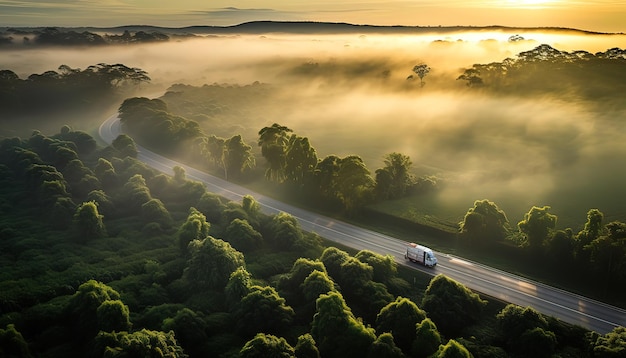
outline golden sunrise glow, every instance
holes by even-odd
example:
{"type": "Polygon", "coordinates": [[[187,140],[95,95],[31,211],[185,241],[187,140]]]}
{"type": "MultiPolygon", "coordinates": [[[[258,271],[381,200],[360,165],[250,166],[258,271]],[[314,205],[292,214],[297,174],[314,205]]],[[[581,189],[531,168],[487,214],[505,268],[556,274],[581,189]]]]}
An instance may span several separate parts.
{"type": "Polygon", "coordinates": [[[533,8],[539,8],[544,7],[550,5],[554,5],[555,1],[545,0],[506,0],[506,5],[510,7],[533,8]]]}

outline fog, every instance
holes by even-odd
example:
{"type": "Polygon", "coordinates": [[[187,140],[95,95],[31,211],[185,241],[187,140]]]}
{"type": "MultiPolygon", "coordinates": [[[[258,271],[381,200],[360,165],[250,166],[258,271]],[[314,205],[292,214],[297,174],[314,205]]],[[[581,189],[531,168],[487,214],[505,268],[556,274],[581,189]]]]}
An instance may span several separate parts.
{"type": "Polygon", "coordinates": [[[256,131],[275,122],[286,125],[299,135],[308,137],[320,156],[357,154],[361,156],[372,173],[383,165],[383,156],[394,151],[411,156],[416,175],[435,175],[444,183],[431,202],[459,220],[476,199],[494,200],[515,224],[532,205],[550,205],[560,221],[559,227],[584,224],[587,209],[598,208],[610,219],[626,220],[626,212],[620,198],[626,197],[626,169],[621,166],[626,150],[626,106],[600,111],[595,104],[573,99],[565,88],[562,95],[538,98],[524,95],[494,97],[472,91],[455,78],[475,63],[497,62],[545,43],[563,51],[585,50],[593,53],[615,47],[626,48],[626,35],[584,35],[575,32],[521,33],[474,31],[454,34],[397,35],[284,35],[211,37],[162,44],[82,49],[48,49],[2,50],[0,69],[10,69],[22,77],[56,68],[61,64],[82,68],[98,63],[121,63],[146,70],[152,79],[153,88],[146,89],[147,94],[159,93],[175,83],[197,85],[217,83],[246,85],[257,81],[270,84],[276,89],[269,97],[250,105],[252,116],[241,121],[256,131]],[[432,68],[421,87],[418,79],[406,80],[415,64],[426,63],[432,68]],[[524,41],[508,42],[511,35],[521,35],[524,41]]]}

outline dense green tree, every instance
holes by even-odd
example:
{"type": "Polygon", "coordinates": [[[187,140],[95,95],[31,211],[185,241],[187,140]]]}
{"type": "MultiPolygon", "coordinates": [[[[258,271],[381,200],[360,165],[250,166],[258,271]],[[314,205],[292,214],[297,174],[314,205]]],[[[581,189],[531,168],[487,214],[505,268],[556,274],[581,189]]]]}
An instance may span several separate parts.
{"type": "Polygon", "coordinates": [[[339,283],[344,291],[354,293],[371,281],[373,276],[373,268],[367,264],[351,256],[341,263],[339,276],[335,278],[339,283]]]}
{"type": "Polygon", "coordinates": [[[300,137],[293,134],[289,139],[285,155],[285,171],[286,179],[298,187],[302,187],[313,174],[318,163],[318,159],[316,151],[310,144],[308,138],[304,137],[300,137]]]}
{"type": "Polygon", "coordinates": [[[524,332],[522,334],[518,339],[515,346],[517,352],[518,352],[525,356],[532,357],[552,357],[557,345],[556,337],[554,333],[539,327],[535,327],[524,332]]]}
{"type": "Polygon", "coordinates": [[[109,190],[117,186],[119,181],[118,176],[111,162],[103,158],[99,158],[97,163],[94,169],[96,175],[105,190],[109,190]]]}
{"type": "Polygon", "coordinates": [[[242,298],[235,312],[238,330],[245,336],[250,336],[260,332],[265,332],[273,334],[277,334],[286,330],[293,320],[295,313],[291,307],[287,305],[285,299],[281,297],[273,287],[269,286],[262,287],[258,286],[253,286],[248,294],[242,298]]]}
{"type": "Polygon", "coordinates": [[[258,227],[262,214],[261,208],[261,204],[255,200],[253,196],[249,195],[243,195],[242,200],[241,207],[247,215],[247,221],[255,227],[258,227]]]}
{"type": "Polygon", "coordinates": [[[554,259],[555,262],[560,265],[566,264],[571,264],[574,258],[576,242],[575,241],[574,235],[571,229],[564,230],[556,230],[546,243],[548,256],[554,259]]]}
{"type": "Polygon", "coordinates": [[[87,201],[92,201],[96,203],[98,208],[98,211],[105,216],[113,215],[115,212],[115,205],[110,197],[102,190],[94,190],[87,194],[87,201]]]}
{"type": "Polygon", "coordinates": [[[79,236],[84,240],[106,237],[106,229],[103,220],[103,216],[99,214],[97,204],[92,201],[88,202],[85,202],[79,205],[74,216],[74,225],[79,236]]]}
{"type": "Polygon", "coordinates": [[[195,207],[196,207],[198,211],[205,215],[206,219],[210,222],[218,222],[220,219],[225,206],[219,196],[214,193],[206,192],[202,194],[195,207]]]}
{"type": "Polygon", "coordinates": [[[462,234],[466,236],[474,243],[482,243],[504,239],[508,231],[508,220],[505,214],[494,202],[485,199],[474,201],[474,207],[469,209],[460,225],[460,230],[462,234]]]}
{"type": "Polygon", "coordinates": [[[241,135],[236,135],[225,141],[225,150],[223,162],[225,166],[225,179],[232,178],[239,178],[246,172],[254,168],[256,163],[255,162],[254,156],[251,151],[252,147],[243,142],[241,135]]]}
{"type": "Polygon", "coordinates": [[[423,298],[421,307],[427,312],[429,318],[434,321],[441,332],[447,335],[453,335],[458,333],[464,328],[476,322],[479,318],[483,308],[487,302],[483,300],[476,294],[458,282],[440,273],[431,280],[426,290],[423,298]]]}
{"type": "Polygon", "coordinates": [[[101,328],[98,315],[98,310],[101,305],[108,301],[115,301],[120,300],[120,296],[118,292],[105,284],[94,280],[90,280],[81,284],[75,294],[70,299],[66,308],[74,331],[76,342],[84,342],[93,337],[101,328]]]}
{"type": "Polygon", "coordinates": [[[375,183],[363,161],[360,157],[352,155],[341,159],[338,172],[337,171],[336,185],[338,197],[342,202],[347,213],[353,214],[370,200],[375,183]]]}
{"type": "Polygon", "coordinates": [[[557,216],[550,213],[549,214],[550,206],[539,207],[533,206],[528,213],[524,214],[524,219],[517,224],[520,230],[525,236],[530,247],[535,249],[541,247],[548,238],[550,233],[556,226],[557,216]]]}
{"type": "Polygon", "coordinates": [[[371,345],[367,355],[368,358],[404,358],[405,356],[400,348],[396,346],[393,334],[386,332],[379,335],[376,339],[371,345]]]}
{"type": "Polygon", "coordinates": [[[135,143],[132,138],[125,134],[121,134],[113,140],[111,146],[120,154],[116,156],[119,156],[120,158],[129,157],[133,157],[133,158],[137,157],[138,151],[135,143]]]}
{"type": "Polygon", "coordinates": [[[149,187],[147,186],[145,178],[140,174],[135,174],[129,178],[127,182],[124,185],[122,190],[123,194],[123,198],[121,200],[126,203],[128,209],[134,214],[140,214],[142,205],[152,199],[149,187]]]}
{"type": "Polygon", "coordinates": [[[375,253],[369,250],[361,250],[354,256],[360,261],[367,264],[373,268],[373,280],[378,282],[385,283],[396,276],[397,272],[397,264],[392,255],[389,254],[383,255],[375,253]]]}
{"type": "Polygon", "coordinates": [[[426,318],[416,325],[416,336],[411,349],[413,355],[418,358],[425,358],[430,356],[437,351],[442,342],[442,339],[435,325],[430,318],[426,318]]]}
{"type": "Polygon", "coordinates": [[[293,289],[300,286],[304,281],[313,271],[317,271],[322,272],[326,275],[326,269],[324,265],[321,261],[300,257],[294,263],[288,275],[286,276],[285,285],[286,286],[293,289]]]}
{"type": "Polygon", "coordinates": [[[523,308],[513,304],[508,304],[496,317],[500,326],[500,331],[508,345],[511,349],[520,354],[531,356],[549,356],[554,350],[556,346],[556,339],[553,332],[548,331],[548,322],[540,313],[529,307],[523,308]]]}
{"type": "Polygon", "coordinates": [[[250,293],[252,285],[252,277],[250,273],[243,267],[238,267],[230,276],[224,292],[225,292],[227,302],[228,302],[231,307],[238,305],[242,298],[246,296],[250,293]]]}
{"type": "Polygon", "coordinates": [[[161,200],[154,198],[152,198],[141,206],[141,215],[144,221],[148,223],[153,222],[158,223],[161,227],[165,228],[169,228],[173,223],[172,217],[167,209],[161,200]]]}
{"type": "Polygon", "coordinates": [[[270,334],[258,333],[257,335],[245,344],[239,353],[240,358],[289,358],[294,357],[295,351],[293,347],[289,345],[285,339],[281,337],[280,338],[270,334]]]}
{"type": "Polygon", "coordinates": [[[275,123],[271,126],[262,128],[259,132],[259,137],[258,144],[261,148],[262,156],[268,161],[268,167],[265,173],[267,179],[279,183],[285,182],[286,176],[286,153],[289,140],[288,133],[293,131],[287,127],[275,123]]]}
{"type": "Polygon", "coordinates": [[[116,331],[126,331],[130,330],[131,326],[128,306],[124,305],[122,301],[118,300],[106,300],[100,304],[96,311],[98,327],[101,331],[109,332],[116,331]]]}
{"type": "Polygon", "coordinates": [[[223,289],[228,282],[230,275],[240,267],[245,266],[244,256],[241,252],[237,251],[229,244],[222,240],[210,237],[204,239],[191,241],[189,247],[191,255],[188,266],[185,270],[185,278],[199,287],[215,289],[223,289]]]}
{"type": "Polygon", "coordinates": [[[325,294],[329,292],[336,291],[335,286],[333,282],[324,271],[315,270],[307,276],[301,286],[303,294],[306,300],[313,302],[322,294],[325,294]]]}
{"type": "Polygon", "coordinates": [[[334,278],[338,279],[341,273],[341,266],[350,256],[348,253],[335,247],[331,246],[326,248],[322,253],[319,259],[324,265],[329,275],[334,278]]]}
{"type": "Polygon", "coordinates": [[[8,358],[31,358],[30,350],[26,341],[20,332],[16,330],[14,324],[10,324],[4,329],[0,328],[0,356],[8,358]]]}
{"type": "Polygon", "coordinates": [[[192,356],[200,357],[210,351],[207,345],[208,337],[205,331],[206,323],[202,315],[195,312],[188,308],[183,308],[177,312],[174,316],[163,320],[162,329],[167,332],[173,331],[179,343],[187,354],[188,352],[192,356]]]}
{"type": "Polygon", "coordinates": [[[177,234],[180,249],[184,252],[187,252],[187,249],[190,242],[194,240],[201,240],[207,237],[209,233],[210,225],[206,220],[206,217],[199,211],[193,207],[191,207],[186,220],[180,227],[177,234]]]}
{"type": "Polygon", "coordinates": [[[91,357],[114,358],[141,358],[145,357],[184,358],[188,357],[177,343],[175,335],[173,331],[168,332],[154,331],[143,329],[142,330],[130,333],[125,331],[119,332],[100,332],[94,340],[91,357]]]}
{"type": "Polygon", "coordinates": [[[365,356],[376,337],[373,329],[365,327],[362,322],[356,319],[351,310],[346,304],[342,295],[336,292],[330,292],[327,294],[322,294],[317,300],[317,312],[314,316],[311,328],[311,334],[317,343],[321,357],[327,357],[365,356]]]}
{"type": "Polygon", "coordinates": [[[55,202],[48,218],[50,223],[53,228],[58,229],[66,229],[71,226],[76,212],[76,204],[68,197],[58,197],[55,202]]]}
{"type": "Polygon", "coordinates": [[[609,358],[626,357],[626,328],[622,326],[618,326],[613,329],[613,331],[598,337],[593,346],[593,357],[605,357],[609,358]]]}
{"type": "Polygon", "coordinates": [[[376,332],[388,332],[392,333],[395,344],[407,354],[411,351],[411,347],[416,335],[416,326],[426,318],[426,313],[422,310],[413,302],[409,298],[397,297],[395,301],[388,304],[380,310],[376,318],[376,332]]]}
{"type": "Polygon", "coordinates": [[[295,348],[295,356],[298,358],[320,358],[319,350],[317,348],[316,343],[312,336],[308,332],[306,334],[299,336],[295,348]]]}
{"type": "Polygon", "coordinates": [[[289,250],[293,247],[295,243],[303,239],[303,234],[298,221],[295,217],[290,214],[283,212],[277,213],[279,214],[274,215],[269,225],[270,233],[264,236],[276,249],[285,250],[289,250]]]}
{"type": "Polygon", "coordinates": [[[624,272],[624,266],[626,263],[626,224],[618,221],[614,221],[607,224],[605,228],[605,234],[598,237],[585,247],[591,254],[591,261],[602,274],[605,275],[607,290],[612,278],[622,278],[626,276],[624,272]]]}
{"type": "Polygon", "coordinates": [[[234,219],[227,227],[224,233],[224,239],[230,243],[235,249],[244,253],[254,250],[261,246],[263,241],[262,235],[253,228],[246,220],[234,219]]]}
{"type": "Polygon", "coordinates": [[[436,353],[431,357],[438,358],[473,358],[472,354],[461,344],[454,339],[450,339],[445,345],[441,345],[436,353]]]}
{"type": "Polygon", "coordinates": [[[410,172],[412,164],[410,157],[396,152],[385,155],[384,163],[385,167],[376,170],[376,185],[375,189],[378,198],[383,200],[399,198],[405,196],[407,192],[416,181],[410,172]]]}

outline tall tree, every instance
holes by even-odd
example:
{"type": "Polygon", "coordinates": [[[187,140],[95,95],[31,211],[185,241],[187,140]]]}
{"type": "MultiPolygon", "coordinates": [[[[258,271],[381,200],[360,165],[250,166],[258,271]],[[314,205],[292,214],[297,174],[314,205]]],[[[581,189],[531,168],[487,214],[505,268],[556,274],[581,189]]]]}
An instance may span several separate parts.
{"type": "Polygon", "coordinates": [[[422,87],[425,85],[424,78],[430,71],[432,69],[427,65],[423,63],[416,65],[413,67],[413,71],[420,79],[420,86],[422,87]]]}
{"type": "Polygon", "coordinates": [[[209,237],[202,240],[193,240],[189,245],[191,256],[188,266],[185,270],[184,274],[185,278],[199,287],[203,288],[218,289],[223,289],[228,282],[230,275],[240,267],[245,267],[245,263],[243,254],[235,249],[229,244],[222,240],[209,237]]]}
{"type": "Polygon", "coordinates": [[[548,238],[550,233],[556,226],[557,216],[550,213],[549,214],[550,206],[537,207],[533,206],[528,213],[524,214],[524,219],[517,224],[520,230],[525,236],[530,247],[536,249],[541,247],[548,238]]]}
{"type": "Polygon", "coordinates": [[[295,353],[294,349],[284,338],[280,337],[280,338],[270,334],[258,333],[254,338],[247,342],[239,352],[239,356],[242,358],[264,358],[268,357],[277,358],[287,358],[294,357],[295,353]]]}
{"type": "Polygon", "coordinates": [[[74,217],[74,224],[77,230],[77,234],[86,239],[101,238],[106,236],[106,229],[103,220],[103,216],[99,214],[97,204],[92,201],[82,203],[76,210],[74,217]]]}
{"type": "Polygon", "coordinates": [[[285,156],[285,171],[286,179],[297,186],[302,187],[308,178],[312,177],[313,174],[318,162],[317,154],[315,150],[310,144],[308,138],[304,137],[300,137],[293,134],[289,139],[285,156]]]}
{"type": "Polygon", "coordinates": [[[314,317],[311,328],[311,334],[317,343],[320,353],[322,357],[331,357],[365,356],[376,337],[373,329],[365,327],[362,322],[356,319],[351,310],[346,304],[342,295],[336,292],[329,292],[331,293],[321,295],[317,300],[317,312],[314,317]]]}
{"type": "Polygon", "coordinates": [[[410,157],[396,152],[385,155],[384,163],[385,165],[383,168],[376,170],[376,190],[378,197],[384,200],[389,199],[393,199],[402,197],[406,195],[408,189],[415,183],[415,179],[410,172],[412,164],[410,157]]]}
{"type": "Polygon", "coordinates": [[[504,239],[508,231],[508,220],[505,213],[495,203],[485,199],[483,200],[475,200],[474,207],[469,209],[460,225],[460,229],[461,233],[467,236],[473,243],[482,243],[504,239]]]}
{"type": "Polygon", "coordinates": [[[225,168],[225,179],[228,179],[229,176],[233,178],[239,178],[242,174],[255,167],[255,160],[251,151],[252,147],[243,142],[241,135],[236,135],[225,141],[225,150],[223,163],[225,168]]]}
{"type": "Polygon", "coordinates": [[[253,286],[248,294],[242,298],[235,312],[238,330],[245,336],[250,336],[258,332],[266,332],[272,334],[278,334],[285,331],[290,325],[295,315],[294,311],[278,293],[272,286],[253,286]]]}
{"type": "Polygon", "coordinates": [[[416,326],[426,318],[426,313],[422,310],[413,302],[409,298],[397,297],[395,301],[390,303],[381,309],[376,318],[376,328],[377,332],[391,332],[396,345],[402,349],[406,354],[410,353],[412,344],[416,337],[416,326]]]}
{"type": "Polygon", "coordinates": [[[286,178],[286,152],[289,140],[288,133],[293,131],[287,127],[275,123],[271,126],[262,128],[259,132],[259,137],[258,144],[261,148],[262,156],[268,161],[268,167],[265,174],[267,179],[281,184],[286,178]]]}
{"type": "Polygon", "coordinates": [[[360,157],[352,155],[341,159],[339,164],[339,168],[336,179],[338,196],[343,204],[345,209],[348,214],[353,214],[370,200],[373,188],[375,183],[363,161],[360,157]]]}

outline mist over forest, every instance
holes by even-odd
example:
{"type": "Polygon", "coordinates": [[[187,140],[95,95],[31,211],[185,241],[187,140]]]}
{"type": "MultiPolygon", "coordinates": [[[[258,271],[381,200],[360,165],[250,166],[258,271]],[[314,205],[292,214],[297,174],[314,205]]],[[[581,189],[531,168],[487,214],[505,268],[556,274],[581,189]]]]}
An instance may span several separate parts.
{"type": "MultiPolygon", "coordinates": [[[[604,104],[608,98],[585,98],[568,87],[538,94],[521,89],[500,94],[469,87],[457,77],[473,65],[499,62],[545,43],[561,51],[585,50],[591,53],[626,47],[626,36],[563,31],[518,33],[503,31],[467,31],[458,33],[394,34],[289,35],[285,34],[201,36],[189,39],[129,46],[5,48],[0,59],[0,68],[9,69],[23,77],[53,69],[62,64],[75,68],[85,68],[95,63],[121,63],[147,71],[153,82],[144,95],[160,96],[173,84],[197,86],[216,84],[238,87],[258,82],[268,86],[257,97],[231,103],[213,112],[211,118],[180,107],[177,113],[198,121],[206,133],[213,134],[211,123],[231,123],[232,133],[215,133],[224,136],[241,133],[247,143],[254,143],[259,128],[279,123],[308,138],[321,157],[331,154],[361,156],[371,172],[381,166],[385,155],[392,152],[403,153],[411,158],[416,176],[436,176],[442,185],[428,200],[430,208],[448,220],[457,222],[474,200],[486,198],[496,202],[514,222],[533,205],[550,205],[562,225],[581,225],[589,208],[598,208],[604,212],[608,220],[625,218],[621,200],[626,172],[614,164],[626,154],[623,122],[626,107],[614,101],[609,106],[604,104]],[[425,63],[431,68],[421,87],[419,80],[411,78],[413,65],[425,63]]],[[[587,78],[589,83],[602,87],[601,78],[587,78]]],[[[184,91],[185,86],[172,87],[172,91],[184,91]]],[[[33,128],[24,128],[25,133],[11,133],[25,135],[33,128]]],[[[420,198],[412,198],[418,206],[420,198]]]]}

